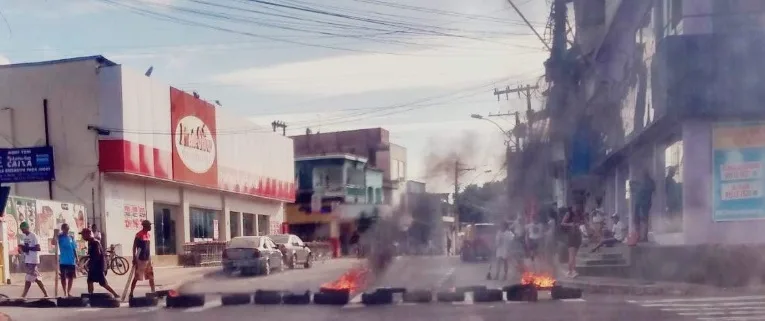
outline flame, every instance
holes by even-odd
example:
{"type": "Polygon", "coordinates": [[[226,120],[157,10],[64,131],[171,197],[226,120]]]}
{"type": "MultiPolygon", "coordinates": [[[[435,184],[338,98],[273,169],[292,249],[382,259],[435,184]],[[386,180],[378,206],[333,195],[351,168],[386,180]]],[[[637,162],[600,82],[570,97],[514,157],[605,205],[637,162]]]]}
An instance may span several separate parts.
{"type": "Polygon", "coordinates": [[[358,267],[350,270],[346,272],[334,281],[326,283],[321,286],[322,289],[343,290],[347,290],[352,294],[357,292],[363,286],[367,279],[368,269],[362,267],[358,267]]]}
{"type": "Polygon", "coordinates": [[[551,276],[546,274],[529,272],[523,272],[521,279],[521,284],[526,285],[530,284],[534,285],[538,288],[542,288],[547,289],[552,288],[555,284],[555,279],[551,276]]]}

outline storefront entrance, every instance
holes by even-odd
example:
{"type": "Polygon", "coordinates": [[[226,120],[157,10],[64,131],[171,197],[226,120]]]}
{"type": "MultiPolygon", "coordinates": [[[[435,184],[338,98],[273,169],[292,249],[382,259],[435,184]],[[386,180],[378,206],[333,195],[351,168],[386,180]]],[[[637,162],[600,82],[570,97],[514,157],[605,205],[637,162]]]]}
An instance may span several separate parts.
{"type": "Polygon", "coordinates": [[[154,206],[154,230],[153,230],[155,238],[156,255],[173,255],[177,254],[176,243],[176,235],[174,213],[178,213],[178,207],[155,203],[154,206]]]}

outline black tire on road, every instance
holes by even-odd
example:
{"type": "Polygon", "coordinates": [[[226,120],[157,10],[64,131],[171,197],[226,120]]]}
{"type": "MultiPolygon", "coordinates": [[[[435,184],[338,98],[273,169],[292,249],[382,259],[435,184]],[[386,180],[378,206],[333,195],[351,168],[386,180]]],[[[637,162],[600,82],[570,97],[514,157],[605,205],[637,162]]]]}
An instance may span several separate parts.
{"type": "Polygon", "coordinates": [[[500,289],[481,289],[473,292],[473,298],[474,302],[496,302],[503,301],[503,291],[500,289]]]}
{"type": "Polygon", "coordinates": [[[237,293],[235,294],[229,294],[221,296],[221,302],[223,306],[239,305],[252,304],[252,295],[248,293],[237,293]]]}
{"type": "Polygon", "coordinates": [[[110,262],[110,269],[117,275],[122,275],[126,274],[129,270],[130,269],[130,265],[129,261],[125,258],[120,256],[115,256],[117,257],[112,258],[110,262]]]}
{"type": "Polygon", "coordinates": [[[307,290],[303,292],[289,292],[283,293],[282,300],[284,304],[291,305],[305,305],[310,304],[311,300],[311,291],[307,290]]]}
{"type": "Polygon", "coordinates": [[[464,293],[447,291],[443,292],[438,292],[436,295],[438,301],[441,302],[451,303],[452,302],[463,302],[465,299],[465,295],[464,293]]]}
{"type": "Polygon", "coordinates": [[[114,298],[110,296],[109,298],[97,297],[90,297],[89,302],[89,303],[91,307],[103,308],[119,308],[121,303],[119,300],[114,298]]]}
{"type": "Polygon", "coordinates": [[[350,296],[349,292],[341,292],[320,292],[314,294],[314,303],[321,305],[344,305],[348,304],[350,300],[350,296]]]}
{"type": "Polygon", "coordinates": [[[184,294],[176,296],[168,296],[166,299],[166,308],[186,308],[203,306],[205,303],[205,296],[201,294],[184,294]]]}
{"type": "Polygon", "coordinates": [[[254,295],[254,300],[253,300],[255,304],[268,305],[274,305],[282,303],[282,294],[280,291],[268,290],[257,290],[254,295]]]}
{"type": "Polygon", "coordinates": [[[57,307],[56,302],[52,300],[48,299],[40,299],[38,300],[28,301],[23,305],[24,307],[33,308],[53,308],[57,307]]]}
{"type": "Polygon", "coordinates": [[[409,303],[428,303],[432,302],[433,298],[433,293],[429,290],[411,290],[403,293],[403,301],[409,303]]]}
{"type": "Polygon", "coordinates": [[[142,307],[150,307],[157,306],[159,302],[157,298],[153,296],[146,296],[144,297],[134,297],[129,299],[129,307],[133,308],[142,307]]]}
{"type": "Polygon", "coordinates": [[[56,303],[58,307],[64,308],[81,307],[86,307],[88,302],[85,298],[81,297],[61,297],[56,299],[56,303]]]}
{"type": "Polygon", "coordinates": [[[361,300],[364,305],[385,305],[393,303],[393,292],[387,291],[378,291],[371,293],[362,293],[361,300]]]}

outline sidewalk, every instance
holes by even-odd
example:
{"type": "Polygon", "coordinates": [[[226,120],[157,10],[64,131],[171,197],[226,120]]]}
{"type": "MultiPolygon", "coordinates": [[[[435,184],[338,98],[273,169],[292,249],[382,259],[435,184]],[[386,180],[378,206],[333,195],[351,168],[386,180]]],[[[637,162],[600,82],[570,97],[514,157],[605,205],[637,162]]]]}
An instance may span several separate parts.
{"type": "Polygon", "coordinates": [[[733,294],[754,293],[765,293],[765,288],[757,286],[756,287],[734,288],[722,288],[709,285],[669,282],[656,282],[622,278],[602,277],[579,276],[573,279],[562,279],[557,282],[559,285],[578,288],[582,289],[585,293],[602,294],[629,295],[700,295],[723,294],[729,292],[733,294]]]}
{"type": "MultiPolygon", "coordinates": [[[[176,266],[172,267],[154,267],[156,286],[157,290],[170,289],[176,288],[181,284],[214,272],[221,269],[218,267],[183,267],[176,266]]],[[[13,273],[11,276],[11,285],[0,285],[0,293],[9,297],[20,297],[24,283],[24,274],[20,273],[13,273]]],[[[128,273],[119,277],[110,271],[107,275],[107,281],[120,296],[128,280],[128,273]]],[[[43,282],[50,297],[54,297],[55,277],[54,272],[46,272],[42,274],[43,282]]],[[[85,276],[79,276],[75,279],[72,291],[72,295],[78,295],[82,293],[87,293],[87,285],[85,276]]],[[[149,291],[149,287],[148,282],[144,281],[137,285],[135,294],[140,295],[149,291]]],[[[37,286],[33,284],[28,297],[41,297],[42,294],[37,286]]],[[[105,292],[107,291],[95,284],[94,292],[105,292]]],[[[59,296],[63,293],[59,282],[59,296]]]]}

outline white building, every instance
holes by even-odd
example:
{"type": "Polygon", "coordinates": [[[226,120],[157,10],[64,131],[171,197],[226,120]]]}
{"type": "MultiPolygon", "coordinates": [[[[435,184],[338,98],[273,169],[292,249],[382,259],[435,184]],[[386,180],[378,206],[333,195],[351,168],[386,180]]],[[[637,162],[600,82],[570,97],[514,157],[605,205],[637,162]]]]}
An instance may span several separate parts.
{"type": "Polygon", "coordinates": [[[294,164],[292,140],[232,115],[227,115],[214,105],[101,57],[95,56],[54,61],[0,66],[0,148],[38,146],[46,143],[46,123],[49,143],[53,146],[56,178],[50,192],[48,182],[12,184],[12,195],[41,199],[52,199],[86,204],[89,220],[103,230],[107,244],[121,245],[123,254],[127,255],[142,219],[154,222],[153,252],[161,262],[163,258],[175,260],[185,243],[212,239],[227,240],[232,236],[265,234],[279,232],[283,223],[284,203],[294,201],[294,164]],[[47,104],[47,121],[43,115],[47,104]]]}

